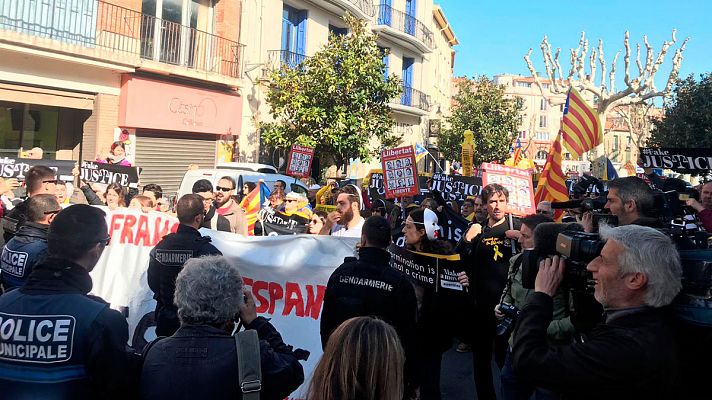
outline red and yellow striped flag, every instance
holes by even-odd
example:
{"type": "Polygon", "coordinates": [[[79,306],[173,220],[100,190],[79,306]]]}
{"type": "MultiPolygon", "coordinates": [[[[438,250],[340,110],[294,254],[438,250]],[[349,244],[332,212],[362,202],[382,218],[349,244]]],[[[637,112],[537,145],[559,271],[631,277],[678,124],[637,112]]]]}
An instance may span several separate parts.
{"type": "Polygon", "coordinates": [[[270,192],[264,182],[260,181],[257,186],[244,197],[239,205],[245,210],[248,226],[248,236],[254,236],[254,229],[258,214],[262,206],[262,204],[270,194],[270,192]]]}
{"type": "MultiPolygon", "coordinates": [[[[534,198],[537,205],[540,201],[561,202],[569,200],[568,191],[566,184],[566,177],[563,172],[562,167],[562,149],[560,139],[561,133],[559,133],[552,145],[548,155],[540,178],[537,185],[537,189],[534,198]]],[[[554,215],[554,219],[558,220],[562,217],[563,211],[556,209],[554,215]]]]}
{"type": "Polygon", "coordinates": [[[602,130],[600,120],[598,114],[588,105],[579,92],[572,87],[569,91],[566,102],[561,127],[562,139],[564,145],[574,157],[578,157],[598,145],[602,143],[602,130]]]}

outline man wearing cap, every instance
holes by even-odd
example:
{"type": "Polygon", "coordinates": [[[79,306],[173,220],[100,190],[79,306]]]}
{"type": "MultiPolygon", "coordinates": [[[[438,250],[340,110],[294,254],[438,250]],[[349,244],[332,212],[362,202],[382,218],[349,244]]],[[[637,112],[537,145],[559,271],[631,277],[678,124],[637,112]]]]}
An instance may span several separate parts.
{"type": "Polygon", "coordinates": [[[309,186],[307,196],[309,203],[312,208],[315,208],[317,203],[317,194],[321,187],[320,185],[315,183],[309,186]]]}

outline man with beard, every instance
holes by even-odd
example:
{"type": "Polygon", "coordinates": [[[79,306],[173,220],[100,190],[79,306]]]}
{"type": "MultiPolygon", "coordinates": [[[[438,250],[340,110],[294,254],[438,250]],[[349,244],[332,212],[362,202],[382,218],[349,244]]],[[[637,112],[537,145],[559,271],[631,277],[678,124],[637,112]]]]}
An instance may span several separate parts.
{"type": "MultiPolygon", "coordinates": [[[[466,271],[458,275],[461,284],[474,287],[468,293],[474,306],[472,318],[466,318],[471,321],[469,336],[473,352],[474,372],[478,399],[496,399],[491,364],[493,353],[497,364],[501,370],[504,363],[508,342],[508,336],[495,336],[495,329],[498,323],[492,310],[499,301],[507,280],[510,259],[513,255],[513,240],[506,237],[506,231],[510,228],[505,217],[508,203],[508,190],[499,184],[489,184],[483,188],[481,196],[488,214],[487,219],[481,223],[472,224],[455,250],[461,253],[466,271]]],[[[521,224],[517,223],[511,229],[519,229],[521,224]]]]}
{"type": "Polygon", "coordinates": [[[247,237],[247,219],[244,211],[232,197],[236,188],[236,182],[232,177],[226,176],[220,179],[216,187],[215,196],[215,205],[217,208],[217,214],[226,218],[230,224],[230,231],[247,237]]]}
{"type": "Polygon", "coordinates": [[[360,209],[361,199],[358,190],[352,185],[347,185],[339,190],[336,200],[336,211],[331,212],[330,217],[335,223],[331,233],[332,236],[351,237],[356,237],[360,238],[363,225],[365,220],[360,214],[360,209]]]}
{"type": "Polygon", "coordinates": [[[694,199],[687,200],[687,205],[695,210],[703,226],[708,232],[712,232],[712,182],[706,182],[701,188],[700,202],[694,199]]]}
{"type": "Polygon", "coordinates": [[[226,218],[221,215],[216,213],[216,209],[214,203],[215,197],[212,184],[206,179],[200,179],[193,184],[192,193],[201,196],[203,199],[204,213],[204,219],[201,227],[219,231],[231,232],[230,223],[226,218]]]}

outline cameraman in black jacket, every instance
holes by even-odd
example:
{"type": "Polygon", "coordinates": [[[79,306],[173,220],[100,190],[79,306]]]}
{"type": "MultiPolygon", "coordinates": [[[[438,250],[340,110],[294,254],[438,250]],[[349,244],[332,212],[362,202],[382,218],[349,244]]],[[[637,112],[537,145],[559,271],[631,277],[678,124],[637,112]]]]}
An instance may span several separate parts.
{"type": "Polygon", "coordinates": [[[256,330],[260,341],[260,353],[262,378],[260,398],[268,400],[284,399],[304,381],[303,369],[291,347],[284,343],[278,331],[263,317],[258,317],[251,292],[244,288],[243,281],[238,269],[221,256],[208,256],[187,260],[176,281],[175,301],[181,326],[173,336],[156,340],[144,350],[144,364],[141,379],[141,397],[148,400],[165,399],[243,399],[239,383],[236,340],[231,334],[235,324],[234,318],[238,315],[245,328],[256,330]]]}
{"type": "Polygon", "coordinates": [[[566,266],[564,260],[557,256],[542,261],[535,283],[535,293],[530,302],[522,311],[515,329],[513,349],[514,368],[519,375],[537,385],[548,387],[574,399],[664,399],[677,398],[679,357],[668,315],[667,308],[681,289],[681,269],[679,256],[671,239],[655,229],[635,225],[613,228],[601,227],[601,238],[606,242],[599,256],[588,264],[587,269],[592,273],[595,284],[595,298],[605,309],[605,321],[594,328],[582,342],[566,346],[552,346],[547,341],[547,328],[552,319],[553,296],[562,281],[566,266]]]}

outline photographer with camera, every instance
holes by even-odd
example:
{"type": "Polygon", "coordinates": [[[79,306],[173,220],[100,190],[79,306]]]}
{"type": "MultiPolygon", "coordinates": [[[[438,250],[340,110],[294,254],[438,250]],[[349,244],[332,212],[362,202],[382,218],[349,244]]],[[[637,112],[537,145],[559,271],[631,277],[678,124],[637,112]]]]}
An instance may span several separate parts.
{"type": "MultiPolygon", "coordinates": [[[[611,214],[617,217],[618,225],[621,226],[633,224],[658,228],[663,227],[657,218],[651,216],[654,211],[655,201],[654,194],[652,190],[645,181],[637,177],[632,176],[630,177],[618,178],[608,182],[608,191],[604,208],[611,214]]],[[[586,232],[594,232],[595,228],[593,218],[593,212],[584,213],[580,222],[583,225],[586,232]]]]}
{"type": "Polygon", "coordinates": [[[648,227],[630,225],[613,228],[602,226],[600,236],[604,242],[577,240],[575,236],[558,235],[557,249],[568,257],[553,256],[542,261],[535,282],[535,291],[528,305],[522,310],[514,334],[513,359],[516,372],[538,386],[544,386],[560,392],[569,398],[602,399],[627,399],[632,398],[661,399],[676,398],[679,366],[677,350],[667,308],[681,289],[681,268],[679,256],[671,239],[661,232],[648,227]],[[605,321],[594,328],[581,343],[555,347],[547,342],[547,329],[552,320],[553,310],[553,297],[563,280],[565,270],[583,259],[593,259],[586,265],[594,283],[594,297],[605,309],[605,321]],[[600,255],[593,257],[600,249],[600,255]]]}
{"type": "Polygon", "coordinates": [[[712,180],[702,185],[700,193],[700,201],[693,199],[689,199],[686,201],[686,205],[694,209],[702,225],[707,232],[712,232],[712,180]]]}
{"type": "MultiPolygon", "coordinates": [[[[537,226],[550,225],[555,225],[560,228],[568,225],[554,224],[551,218],[541,214],[532,214],[521,219],[519,243],[523,251],[510,259],[510,267],[507,285],[503,294],[502,301],[495,307],[494,314],[500,322],[497,328],[497,335],[508,335],[516,322],[517,317],[520,312],[529,301],[534,292],[533,288],[527,288],[523,283],[523,269],[527,268],[530,261],[535,248],[536,234],[541,231],[537,226]]],[[[548,390],[541,388],[536,388],[517,375],[512,366],[511,346],[515,337],[511,335],[504,366],[501,373],[502,400],[509,400],[519,399],[528,400],[535,392],[537,400],[552,399],[556,396],[548,390]]],[[[574,328],[570,319],[567,295],[561,287],[554,298],[554,304],[553,319],[547,330],[547,337],[550,343],[564,344],[570,342],[574,333],[574,328]]]]}
{"type": "Polygon", "coordinates": [[[283,400],[304,381],[303,369],[299,361],[301,352],[284,343],[280,334],[266,318],[258,316],[252,293],[245,287],[239,269],[222,256],[204,256],[186,261],[175,282],[175,303],[181,326],[171,337],[157,339],[145,347],[143,354],[145,360],[141,378],[141,399],[244,399],[250,392],[259,391],[261,399],[283,400]],[[243,323],[246,330],[255,330],[259,339],[259,356],[245,356],[250,350],[249,346],[238,345],[231,333],[239,330],[243,323]],[[245,381],[241,387],[239,383],[242,367],[253,369],[259,365],[261,380],[245,381]],[[237,359],[239,355],[252,361],[243,363],[237,359]]]}

